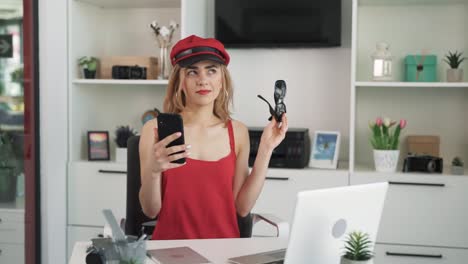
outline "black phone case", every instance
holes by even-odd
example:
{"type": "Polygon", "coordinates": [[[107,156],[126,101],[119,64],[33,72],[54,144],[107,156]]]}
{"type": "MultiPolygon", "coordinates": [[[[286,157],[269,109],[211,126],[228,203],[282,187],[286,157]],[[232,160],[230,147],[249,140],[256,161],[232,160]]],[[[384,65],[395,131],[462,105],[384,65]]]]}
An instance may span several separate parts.
{"type": "MultiPolygon", "coordinates": [[[[185,145],[184,137],[183,122],[182,117],[178,114],[174,114],[160,113],[157,117],[158,129],[158,133],[159,141],[170,135],[177,132],[181,132],[183,134],[178,138],[170,143],[165,147],[170,147],[178,145],[185,145]]],[[[182,164],[186,162],[186,158],[182,158],[171,162],[176,163],[182,164]]],[[[177,152],[172,155],[184,152],[182,150],[181,152],[177,152]]]]}

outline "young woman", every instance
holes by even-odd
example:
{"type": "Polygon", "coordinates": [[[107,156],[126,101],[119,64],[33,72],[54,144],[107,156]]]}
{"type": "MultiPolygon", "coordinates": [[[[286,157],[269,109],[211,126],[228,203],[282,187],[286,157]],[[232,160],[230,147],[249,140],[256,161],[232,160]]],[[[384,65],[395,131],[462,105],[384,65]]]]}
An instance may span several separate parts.
{"type": "Polygon", "coordinates": [[[232,83],[227,67],[230,58],[222,43],[214,39],[205,39],[193,35],[177,42],[171,52],[171,59],[174,66],[169,82],[164,103],[164,112],[177,113],[182,116],[184,124],[184,134],[186,145],[165,148],[172,141],[181,136],[179,132],[162,139],[158,138],[156,119],[146,122],[142,130],[139,148],[141,160],[141,179],[140,200],[143,211],[150,218],[159,217],[152,239],[161,239],[238,238],[237,214],[245,217],[252,209],[262,189],[272,151],[284,139],[288,126],[285,113],[279,124],[274,117],[264,129],[255,162],[250,173],[248,167],[249,147],[248,128],[240,122],[231,119],[229,107],[232,103],[232,83]],[[170,163],[183,157],[187,159],[185,164],[170,163]],[[183,153],[170,155],[179,151],[183,153]]]}

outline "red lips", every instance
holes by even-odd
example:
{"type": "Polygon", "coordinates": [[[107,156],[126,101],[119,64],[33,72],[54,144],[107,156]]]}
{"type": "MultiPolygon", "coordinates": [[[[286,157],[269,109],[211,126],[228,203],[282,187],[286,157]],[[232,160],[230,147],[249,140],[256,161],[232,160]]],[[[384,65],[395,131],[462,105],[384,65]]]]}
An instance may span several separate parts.
{"type": "Polygon", "coordinates": [[[200,90],[195,93],[197,93],[201,95],[205,95],[211,92],[210,90],[200,90]]]}

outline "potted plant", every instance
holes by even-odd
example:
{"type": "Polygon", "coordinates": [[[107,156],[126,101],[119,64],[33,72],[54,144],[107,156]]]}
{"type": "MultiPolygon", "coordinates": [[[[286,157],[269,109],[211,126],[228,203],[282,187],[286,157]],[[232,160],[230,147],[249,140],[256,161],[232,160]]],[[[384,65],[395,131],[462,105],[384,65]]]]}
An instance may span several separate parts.
{"type": "Polygon", "coordinates": [[[461,56],[464,54],[461,52],[455,51],[454,53],[450,52],[446,55],[444,60],[450,67],[447,71],[447,81],[450,82],[462,82],[463,78],[463,69],[458,68],[465,58],[461,56]]]}
{"type": "Polygon", "coordinates": [[[341,264],[369,264],[373,263],[372,241],[369,240],[369,234],[358,231],[354,231],[349,233],[345,241],[345,252],[341,259],[341,264]]]}
{"type": "Polygon", "coordinates": [[[23,67],[21,66],[15,69],[15,70],[11,72],[10,77],[11,77],[11,81],[17,83],[21,83],[23,82],[23,78],[24,74],[23,71],[23,67]]]}
{"type": "Polygon", "coordinates": [[[457,175],[464,175],[464,164],[460,157],[455,157],[452,161],[452,165],[451,170],[452,174],[457,175]]]}
{"type": "Polygon", "coordinates": [[[12,134],[8,132],[0,130],[0,202],[11,202],[15,200],[17,187],[17,176],[22,170],[22,152],[15,148],[15,140],[12,134]]]}
{"type": "Polygon", "coordinates": [[[372,134],[370,141],[372,145],[373,149],[375,169],[380,172],[395,172],[398,163],[399,153],[399,138],[401,130],[406,127],[407,122],[405,119],[401,119],[398,125],[392,131],[392,127],[396,124],[396,121],[393,121],[389,118],[385,118],[383,119],[379,117],[376,121],[369,124],[372,134]]]}
{"type": "Polygon", "coordinates": [[[127,160],[127,142],[130,137],[137,135],[137,132],[129,126],[118,126],[115,132],[115,141],[117,145],[116,152],[116,162],[126,162],[127,160]]]}
{"type": "Polygon", "coordinates": [[[97,67],[98,59],[94,57],[86,56],[82,56],[84,57],[79,58],[78,62],[80,67],[82,67],[85,80],[86,79],[94,79],[96,75],[96,71],[97,67]]]}

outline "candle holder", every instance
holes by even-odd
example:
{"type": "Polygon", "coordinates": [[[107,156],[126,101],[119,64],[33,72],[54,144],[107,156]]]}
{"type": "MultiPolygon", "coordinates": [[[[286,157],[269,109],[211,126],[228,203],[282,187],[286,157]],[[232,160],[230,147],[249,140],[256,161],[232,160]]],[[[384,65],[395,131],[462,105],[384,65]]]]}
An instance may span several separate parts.
{"type": "Polygon", "coordinates": [[[373,61],[372,76],[373,81],[389,81],[393,80],[392,71],[392,56],[389,50],[389,45],[384,42],[380,42],[376,44],[376,50],[371,57],[373,61]]]}

